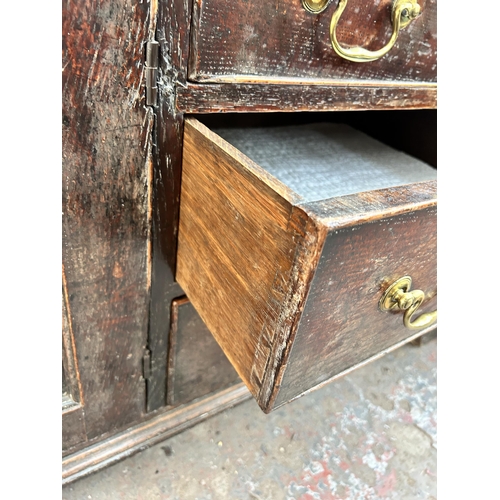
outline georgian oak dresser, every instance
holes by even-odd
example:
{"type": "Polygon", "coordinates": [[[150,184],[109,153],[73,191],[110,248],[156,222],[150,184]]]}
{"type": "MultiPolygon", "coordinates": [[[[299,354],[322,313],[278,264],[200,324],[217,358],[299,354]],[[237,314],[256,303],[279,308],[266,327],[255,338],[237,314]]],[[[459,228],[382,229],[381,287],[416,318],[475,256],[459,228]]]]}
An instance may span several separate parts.
{"type": "Polygon", "coordinates": [[[63,482],[68,482],[127,456],[251,396],[266,413],[437,327],[436,246],[436,0],[152,0],[140,3],[127,0],[84,1],[63,4],[63,482]]]}

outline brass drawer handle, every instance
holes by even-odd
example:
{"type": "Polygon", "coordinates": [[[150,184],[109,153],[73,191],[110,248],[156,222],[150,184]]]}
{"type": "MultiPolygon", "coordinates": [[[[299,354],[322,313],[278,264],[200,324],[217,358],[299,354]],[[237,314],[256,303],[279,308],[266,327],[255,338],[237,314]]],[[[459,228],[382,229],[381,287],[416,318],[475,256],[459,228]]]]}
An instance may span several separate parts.
{"type": "Polygon", "coordinates": [[[428,327],[437,321],[437,310],[432,312],[422,314],[412,322],[412,316],[421,305],[425,297],[424,291],[416,290],[410,291],[412,280],[410,276],[404,276],[392,284],[385,292],[379,302],[379,308],[381,311],[400,310],[404,310],[403,323],[408,329],[415,330],[419,330],[428,327]]]}
{"type": "MultiPolygon", "coordinates": [[[[397,39],[400,29],[404,28],[413,20],[421,14],[421,8],[416,0],[394,0],[392,8],[392,17],[393,31],[391,37],[387,45],[376,51],[370,51],[362,47],[342,47],[337,40],[336,33],[337,24],[347,4],[347,0],[339,0],[339,4],[331,19],[330,28],[330,37],[333,48],[337,54],[345,59],[355,62],[367,62],[377,60],[386,54],[394,45],[397,39]]],[[[330,0],[302,0],[303,7],[309,12],[317,14],[325,10],[328,5],[330,0]]]]}

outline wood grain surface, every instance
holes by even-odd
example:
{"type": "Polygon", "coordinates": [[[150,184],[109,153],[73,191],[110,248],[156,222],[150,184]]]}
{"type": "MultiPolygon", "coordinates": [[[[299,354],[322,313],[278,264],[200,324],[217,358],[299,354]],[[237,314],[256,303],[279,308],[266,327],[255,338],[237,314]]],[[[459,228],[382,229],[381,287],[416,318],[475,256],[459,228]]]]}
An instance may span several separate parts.
{"type": "Polygon", "coordinates": [[[77,355],[73,330],[67,285],[66,274],[63,265],[62,270],[62,357],[63,371],[64,389],[70,399],[76,403],[84,403],[83,398],[80,373],[78,368],[77,355]]]}
{"type": "Polygon", "coordinates": [[[201,84],[189,83],[178,88],[176,105],[179,111],[188,113],[254,112],[258,111],[271,112],[331,111],[342,111],[416,109],[436,108],[437,104],[437,90],[435,86],[413,85],[389,85],[379,82],[375,85],[316,84],[308,85],[305,81],[301,84],[283,84],[266,82],[259,84],[230,83],[216,84],[201,84]]]}
{"type": "Polygon", "coordinates": [[[412,289],[422,289],[426,295],[426,301],[416,315],[437,309],[436,213],[435,180],[405,188],[391,189],[342,200],[318,203],[313,211],[324,216],[326,210],[335,215],[322,219],[328,227],[328,234],[287,364],[280,387],[274,389],[278,394],[274,404],[278,407],[318,384],[355,366],[389,347],[413,336],[415,332],[403,326],[403,312],[380,312],[378,302],[384,291],[398,278],[409,274],[413,280],[412,289]]]}
{"type": "Polygon", "coordinates": [[[184,117],[175,107],[176,91],[186,80],[191,4],[189,0],[182,2],[168,0],[158,3],[158,21],[155,35],[159,45],[159,90],[158,105],[155,109],[156,124],[155,131],[156,146],[154,152],[152,207],[152,239],[151,243],[152,273],[150,312],[148,343],[150,362],[149,377],[147,383],[147,410],[152,411],[161,408],[166,404],[167,380],[167,356],[171,303],[174,298],[185,294],[174,280],[176,260],[182,150],[183,123],[184,117]]]}
{"type": "Polygon", "coordinates": [[[62,270],[62,361],[63,368],[62,419],[62,444],[63,450],[67,450],[75,446],[87,442],[87,437],[84,410],[83,406],[84,402],[81,380],[81,375],[78,366],[77,355],[72,323],[65,270],[63,265],[62,270]]]}
{"type": "MultiPolygon", "coordinates": [[[[221,346],[238,373],[254,395],[258,395],[259,383],[252,370],[258,347],[269,347],[268,343],[262,346],[261,335],[273,335],[280,312],[282,299],[272,297],[272,291],[288,284],[294,253],[293,232],[288,228],[292,207],[288,198],[294,195],[276,180],[274,189],[267,184],[275,181],[256,165],[248,165],[248,159],[196,120],[188,119],[185,125],[183,169],[179,231],[177,279],[207,326],[221,346]]],[[[267,362],[267,355],[262,355],[261,363],[267,362]]]]}
{"type": "MultiPolygon", "coordinates": [[[[422,10],[422,15],[401,31],[395,45],[387,55],[376,61],[360,63],[345,60],[336,54],[331,46],[329,31],[331,17],[338,4],[333,1],[324,12],[318,15],[310,14],[303,8],[300,0],[271,2],[260,0],[196,0],[194,4],[192,42],[190,58],[190,80],[202,81],[239,83],[276,78],[295,80],[299,79],[324,80],[422,82],[436,82],[437,29],[436,24],[437,0],[418,0],[422,10]]],[[[392,0],[383,0],[368,2],[361,0],[350,0],[339,21],[336,37],[343,46],[362,46],[370,51],[384,47],[392,34],[391,12],[392,0]]]]}
{"type": "Polygon", "coordinates": [[[150,189],[148,175],[151,158],[153,115],[144,105],[143,70],[144,44],[149,30],[149,4],[120,0],[111,0],[98,5],[88,0],[76,3],[63,3],[63,114],[62,118],[63,186],[63,260],[67,281],[68,298],[83,396],[86,431],[89,440],[124,428],[141,417],[145,409],[145,389],[142,374],[142,360],[147,334],[149,295],[148,241],[149,237],[148,202],[150,189]]]}

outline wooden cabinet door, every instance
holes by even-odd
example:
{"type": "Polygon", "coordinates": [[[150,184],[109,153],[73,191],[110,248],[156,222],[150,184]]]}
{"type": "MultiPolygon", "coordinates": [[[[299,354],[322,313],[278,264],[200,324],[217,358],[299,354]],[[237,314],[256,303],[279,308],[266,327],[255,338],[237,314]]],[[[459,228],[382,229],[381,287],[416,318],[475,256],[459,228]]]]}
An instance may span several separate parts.
{"type": "Polygon", "coordinates": [[[85,1],[63,4],[62,186],[64,294],[66,325],[66,357],[71,384],[79,386],[78,401],[65,411],[63,419],[64,450],[68,453],[77,446],[125,428],[143,417],[146,406],[146,383],[143,377],[143,357],[147,342],[150,280],[151,182],[154,113],[146,106],[143,84],[144,62],[144,44],[149,34],[150,4],[123,0],[109,0],[104,7],[85,1]]]}

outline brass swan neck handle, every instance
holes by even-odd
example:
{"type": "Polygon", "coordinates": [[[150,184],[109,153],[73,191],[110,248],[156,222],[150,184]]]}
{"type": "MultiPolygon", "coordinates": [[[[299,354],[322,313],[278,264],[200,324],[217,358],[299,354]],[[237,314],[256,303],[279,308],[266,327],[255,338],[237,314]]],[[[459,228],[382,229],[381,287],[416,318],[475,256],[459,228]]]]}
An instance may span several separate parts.
{"type": "MultiPolygon", "coordinates": [[[[413,20],[421,14],[421,7],[416,0],[394,0],[392,7],[392,13],[391,18],[393,26],[393,31],[389,42],[379,50],[373,51],[368,50],[362,47],[344,47],[338,42],[336,32],[337,25],[340,18],[347,5],[348,0],[339,0],[339,4],[332,17],[330,25],[330,37],[333,49],[340,56],[347,60],[355,62],[367,62],[376,60],[382,57],[389,52],[396,42],[400,30],[405,27],[413,20]]],[[[302,0],[302,4],[307,11],[311,13],[317,14],[325,10],[329,4],[329,0],[302,0]]]]}
{"type": "Polygon", "coordinates": [[[437,310],[429,313],[423,313],[417,319],[412,319],[413,314],[415,313],[425,299],[425,295],[423,291],[419,290],[410,291],[412,280],[410,276],[404,276],[392,284],[384,293],[379,302],[379,309],[382,311],[401,310],[405,311],[403,318],[403,322],[405,327],[411,330],[419,330],[432,325],[437,321],[437,310]]]}

